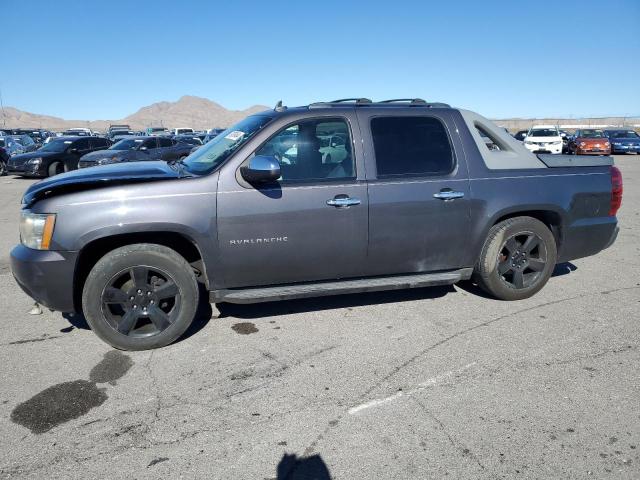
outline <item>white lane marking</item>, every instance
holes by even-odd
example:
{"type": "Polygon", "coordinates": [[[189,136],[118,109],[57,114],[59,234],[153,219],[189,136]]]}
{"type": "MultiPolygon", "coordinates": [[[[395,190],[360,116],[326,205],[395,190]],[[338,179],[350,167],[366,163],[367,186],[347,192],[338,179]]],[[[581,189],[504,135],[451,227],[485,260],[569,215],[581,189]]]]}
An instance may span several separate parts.
{"type": "Polygon", "coordinates": [[[426,380],[426,381],[419,383],[417,387],[407,391],[400,391],[391,396],[380,399],[375,399],[365,403],[355,406],[348,410],[349,414],[354,415],[373,407],[392,402],[404,396],[409,396],[433,386],[453,376],[461,373],[475,365],[478,362],[472,362],[458,369],[449,371],[426,380]]]}

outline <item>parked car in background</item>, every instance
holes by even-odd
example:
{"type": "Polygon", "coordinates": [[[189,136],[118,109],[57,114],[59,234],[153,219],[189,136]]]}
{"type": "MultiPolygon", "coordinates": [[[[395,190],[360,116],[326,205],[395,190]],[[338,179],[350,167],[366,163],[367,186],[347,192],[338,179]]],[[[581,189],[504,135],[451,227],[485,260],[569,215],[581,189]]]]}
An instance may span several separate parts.
{"type": "Polygon", "coordinates": [[[207,143],[216,137],[221,133],[225,131],[225,129],[215,128],[216,129],[212,129],[208,130],[206,135],[204,139],[203,138],[203,143],[207,143]]]}
{"type": "Polygon", "coordinates": [[[135,131],[126,131],[114,130],[112,136],[108,138],[110,139],[112,143],[116,143],[124,139],[126,139],[138,136],[135,131]]]}
{"type": "Polygon", "coordinates": [[[176,141],[186,143],[192,146],[199,146],[203,145],[203,143],[201,139],[196,136],[192,135],[186,135],[182,134],[184,135],[177,135],[173,137],[176,141]]]}
{"type": "Polygon", "coordinates": [[[168,161],[183,159],[189,155],[192,145],[182,142],[178,142],[174,138],[154,136],[137,136],[124,139],[105,150],[91,153],[82,157],[77,168],[84,168],[108,164],[124,162],[155,161],[161,160],[168,161]]]}
{"type": "Polygon", "coordinates": [[[7,164],[10,158],[9,154],[3,149],[5,148],[0,147],[0,176],[3,176],[7,174],[7,164]]]}
{"type": "Polygon", "coordinates": [[[159,135],[166,135],[170,134],[169,130],[167,128],[163,127],[147,127],[145,133],[146,131],[146,135],[152,136],[159,135]]]}
{"type": "Polygon", "coordinates": [[[632,129],[617,129],[615,130],[606,130],[605,134],[609,140],[612,154],[619,153],[640,153],[640,135],[632,129]]]}
{"type": "Polygon", "coordinates": [[[541,153],[562,154],[563,142],[558,126],[550,125],[537,125],[539,126],[534,126],[528,131],[524,141],[524,146],[529,150],[535,153],[541,153]]]}
{"type": "Polygon", "coordinates": [[[182,127],[180,128],[175,128],[172,130],[172,134],[175,135],[190,134],[194,133],[194,130],[191,128],[182,127]]]}
{"type": "Polygon", "coordinates": [[[512,136],[517,140],[521,141],[525,141],[524,140],[528,132],[528,130],[521,130],[512,136]]]}
{"type": "Polygon", "coordinates": [[[41,129],[17,128],[10,131],[11,135],[27,135],[37,144],[42,144],[48,137],[53,135],[53,133],[47,130],[41,129]]]}
{"type": "Polygon", "coordinates": [[[18,154],[25,153],[25,149],[23,145],[19,142],[14,139],[12,135],[6,135],[4,136],[0,136],[0,147],[2,147],[9,156],[17,155],[18,154]]]}
{"type": "Polygon", "coordinates": [[[48,177],[76,169],[80,158],[87,153],[97,150],[106,149],[111,145],[110,141],[104,138],[87,136],[62,136],[54,139],[37,150],[33,152],[13,156],[7,164],[8,173],[22,176],[37,177],[48,177]]]}
{"type": "Polygon", "coordinates": [[[602,129],[580,129],[577,130],[569,143],[569,152],[578,155],[607,155],[611,154],[611,146],[609,140],[602,129]]]}
{"type": "Polygon", "coordinates": [[[92,134],[91,130],[86,128],[70,128],[72,129],[68,129],[63,132],[63,136],[91,136],[92,134]]]}

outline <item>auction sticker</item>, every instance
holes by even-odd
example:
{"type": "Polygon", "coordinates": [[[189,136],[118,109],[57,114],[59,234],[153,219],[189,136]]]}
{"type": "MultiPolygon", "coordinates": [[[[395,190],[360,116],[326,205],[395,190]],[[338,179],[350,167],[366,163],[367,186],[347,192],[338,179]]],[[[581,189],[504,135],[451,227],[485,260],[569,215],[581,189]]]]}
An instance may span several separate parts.
{"type": "Polygon", "coordinates": [[[231,132],[225,136],[225,139],[230,139],[228,140],[236,141],[240,140],[244,136],[244,132],[240,131],[233,131],[231,132]]]}

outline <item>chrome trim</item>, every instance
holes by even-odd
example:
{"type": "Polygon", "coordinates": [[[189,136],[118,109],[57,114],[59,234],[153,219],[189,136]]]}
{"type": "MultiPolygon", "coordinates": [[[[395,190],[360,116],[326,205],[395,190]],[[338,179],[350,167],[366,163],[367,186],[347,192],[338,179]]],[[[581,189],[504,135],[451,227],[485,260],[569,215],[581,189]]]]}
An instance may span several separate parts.
{"type": "Polygon", "coordinates": [[[440,191],[440,192],[433,194],[433,197],[443,200],[451,200],[464,197],[464,192],[454,191],[440,191]]]}
{"type": "Polygon", "coordinates": [[[337,208],[346,208],[352,206],[361,204],[361,200],[357,198],[343,197],[345,198],[339,197],[341,198],[336,198],[325,201],[327,205],[336,207],[337,208]]]}

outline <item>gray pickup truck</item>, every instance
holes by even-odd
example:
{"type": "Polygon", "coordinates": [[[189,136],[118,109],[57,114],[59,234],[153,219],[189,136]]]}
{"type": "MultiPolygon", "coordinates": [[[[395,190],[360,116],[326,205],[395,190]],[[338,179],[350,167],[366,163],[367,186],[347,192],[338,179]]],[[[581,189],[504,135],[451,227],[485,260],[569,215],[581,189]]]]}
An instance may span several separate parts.
{"type": "Polygon", "coordinates": [[[530,297],[545,285],[557,263],[595,254],[613,244],[618,231],[616,215],[622,199],[622,177],[610,158],[533,154],[492,122],[472,112],[417,99],[375,102],[365,99],[348,99],[293,108],[281,107],[246,117],[182,161],[117,164],[65,173],[32,185],[24,194],[19,245],[12,250],[12,271],[19,285],[40,304],[61,312],[82,312],[95,333],[116,348],[138,350],[164,346],[179,338],[193,321],[199,301],[247,303],[358,292],[443,285],[471,279],[497,299],[514,300],[530,297]]]}

